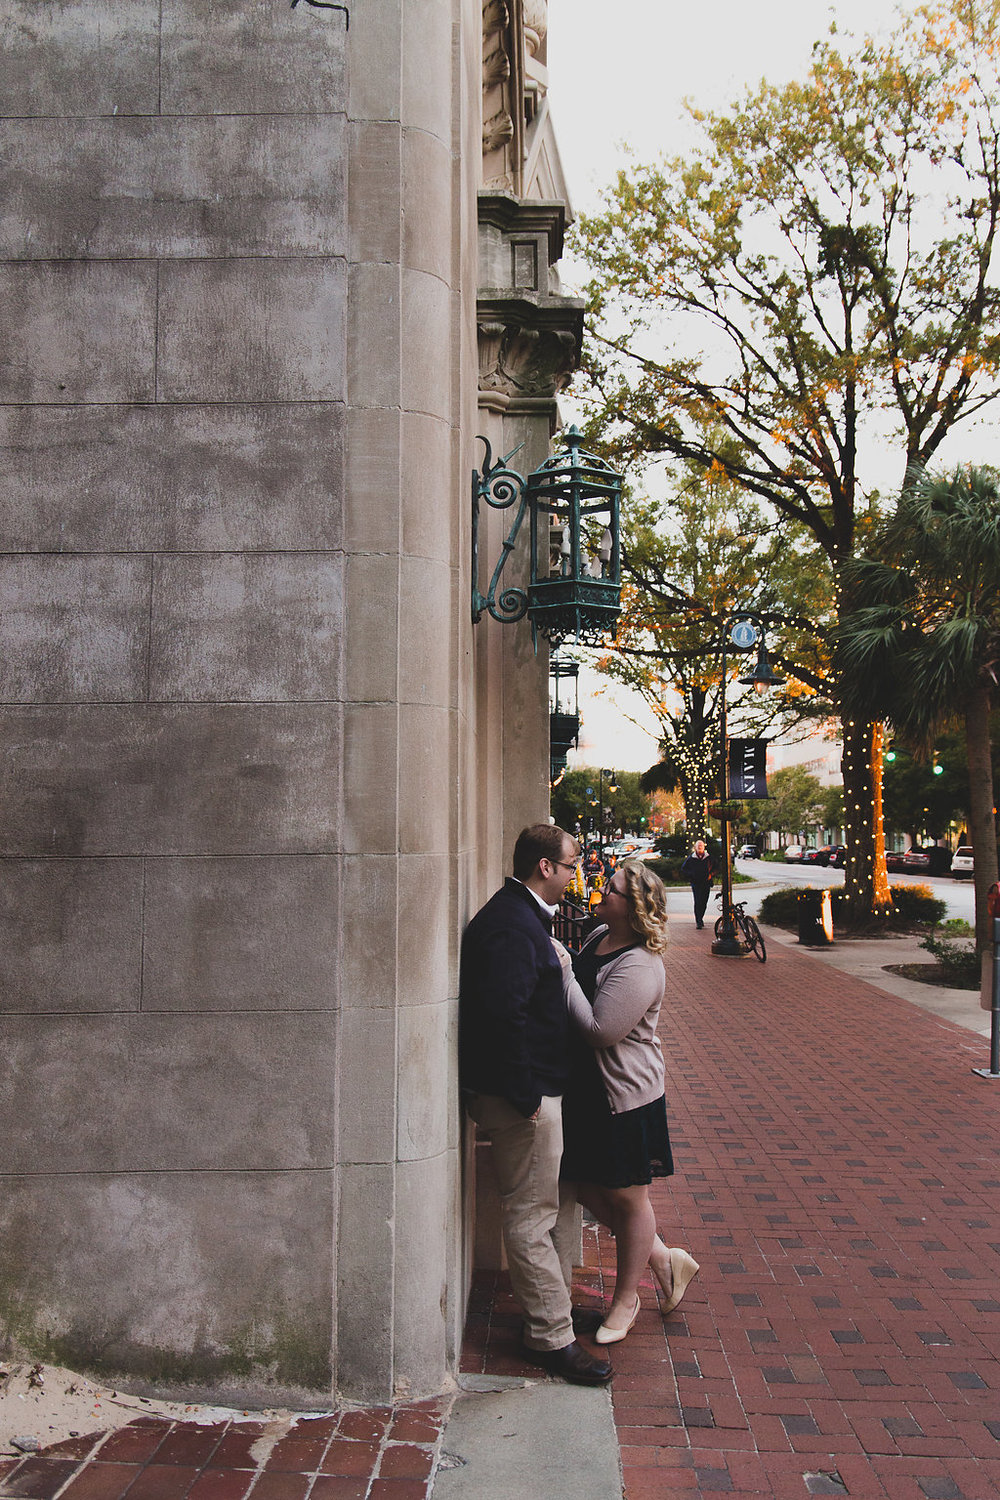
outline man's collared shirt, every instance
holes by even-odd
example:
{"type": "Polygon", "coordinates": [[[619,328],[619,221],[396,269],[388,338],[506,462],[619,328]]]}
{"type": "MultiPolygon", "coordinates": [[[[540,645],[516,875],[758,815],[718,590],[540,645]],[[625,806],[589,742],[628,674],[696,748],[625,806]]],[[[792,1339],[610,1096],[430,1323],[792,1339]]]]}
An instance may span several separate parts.
{"type": "Polygon", "coordinates": [[[554,919],[559,910],[558,904],[554,905],[550,905],[543,900],[533,889],[524,882],[515,877],[510,877],[524,887],[547,915],[550,920],[554,919]]]}

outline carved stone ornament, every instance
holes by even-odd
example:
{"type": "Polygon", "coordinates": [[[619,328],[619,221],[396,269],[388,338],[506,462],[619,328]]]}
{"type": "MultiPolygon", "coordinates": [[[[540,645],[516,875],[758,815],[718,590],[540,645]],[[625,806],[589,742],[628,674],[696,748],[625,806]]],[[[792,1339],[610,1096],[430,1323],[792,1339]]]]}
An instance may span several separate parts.
{"type": "Polygon", "coordinates": [[[480,390],[500,392],[511,397],[553,398],[566,386],[577,363],[579,344],[578,333],[568,328],[522,326],[509,322],[505,325],[491,320],[479,322],[480,390]]]}
{"type": "Polygon", "coordinates": [[[483,62],[483,86],[484,92],[506,81],[510,75],[510,60],[506,51],[502,45],[497,45],[488,55],[484,55],[483,62]]]}
{"type": "Polygon", "coordinates": [[[483,131],[483,150],[488,153],[499,149],[510,142],[514,135],[514,125],[511,115],[505,110],[501,110],[484,122],[483,131]]]}
{"type": "Polygon", "coordinates": [[[479,368],[479,390],[496,389],[496,376],[500,366],[501,350],[507,329],[503,322],[481,320],[477,325],[479,368]]]}
{"type": "Polygon", "coordinates": [[[483,0],[483,66],[482,77],[484,116],[482,145],[485,156],[500,151],[511,143],[516,133],[506,85],[512,74],[509,31],[510,13],[506,0],[483,0]]]}
{"type": "Polygon", "coordinates": [[[548,17],[548,9],[547,0],[523,0],[523,12],[525,44],[532,56],[537,56],[547,35],[548,17]]]}
{"type": "Polygon", "coordinates": [[[505,0],[484,0],[483,9],[483,28],[484,38],[490,37],[493,33],[505,29],[509,20],[509,11],[505,0]]]}

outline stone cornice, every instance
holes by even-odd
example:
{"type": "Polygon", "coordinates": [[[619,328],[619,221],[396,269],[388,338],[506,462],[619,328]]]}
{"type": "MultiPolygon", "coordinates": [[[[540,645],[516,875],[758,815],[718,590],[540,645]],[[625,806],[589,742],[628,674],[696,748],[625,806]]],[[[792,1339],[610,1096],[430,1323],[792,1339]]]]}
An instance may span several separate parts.
{"type": "Polygon", "coordinates": [[[510,193],[482,190],[478,193],[478,212],[479,224],[491,224],[505,234],[543,233],[547,236],[549,265],[553,264],[561,257],[567,220],[566,206],[563,202],[519,199],[510,193]]]}
{"type": "Polygon", "coordinates": [[[480,392],[494,391],[505,396],[552,399],[565,388],[579,361],[585,304],[579,299],[529,293],[482,290],[477,301],[480,392]]]}

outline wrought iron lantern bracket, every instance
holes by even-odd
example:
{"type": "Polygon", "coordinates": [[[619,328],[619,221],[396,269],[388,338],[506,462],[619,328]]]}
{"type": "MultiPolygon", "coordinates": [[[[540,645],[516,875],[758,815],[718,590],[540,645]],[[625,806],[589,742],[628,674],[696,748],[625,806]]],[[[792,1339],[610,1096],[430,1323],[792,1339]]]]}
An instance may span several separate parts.
{"type": "Polygon", "coordinates": [[[596,644],[614,632],[620,611],[621,580],[619,531],[621,478],[603,459],[582,450],[582,434],[573,426],[566,432],[565,446],[525,478],[508,466],[518,449],[494,462],[490,443],[484,437],[485,459],[483,470],[473,474],[472,565],[472,620],[477,623],[484,611],[503,624],[529,616],[535,648],[540,633],[555,647],[571,636],[586,644],[596,644]],[[480,508],[483,501],[498,510],[518,507],[485,596],[478,589],[478,543],[480,508]],[[530,514],[530,579],[528,589],[510,587],[498,592],[503,571],[514,548],[526,513],[530,514]]]}
{"type": "Polygon", "coordinates": [[[523,618],[527,611],[528,597],[526,590],[515,587],[507,588],[496,598],[501,576],[515,545],[528,505],[527,485],[523,477],[509,467],[510,461],[525,444],[520,444],[505,457],[494,461],[490,441],[481,437],[485,452],[482,472],[474,471],[472,490],[472,621],[478,623],[484,610],[501,623],[515,622],[523,618]],[[478,590],[478,541],[480,506],[482,501],[497,510],[506,510],[517,504],[515,515],[490,581],[488,592],[484,595],[478,590]]]}

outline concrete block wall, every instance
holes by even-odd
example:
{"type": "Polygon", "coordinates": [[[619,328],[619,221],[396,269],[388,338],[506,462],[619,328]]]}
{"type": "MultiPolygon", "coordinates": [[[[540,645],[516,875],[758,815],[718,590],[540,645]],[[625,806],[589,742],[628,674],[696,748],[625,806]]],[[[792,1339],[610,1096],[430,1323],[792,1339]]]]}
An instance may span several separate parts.
{"type": "Polygon", "coordinates": [[[6,969],[0,992],[0,1335],[5,1347],[120,1376],[134,1389],[325,1405],[332,1391],[376,1400],[440,1389],[460,1338],[464,1282],[453,1026],[467,813],[458,785],[469,736],[468,489],[475,396],[475,196],[481,18],[473,0],[352,0],[349,14],[276,0],[9,0],[0,70],[0,930],[6,969]]]}

